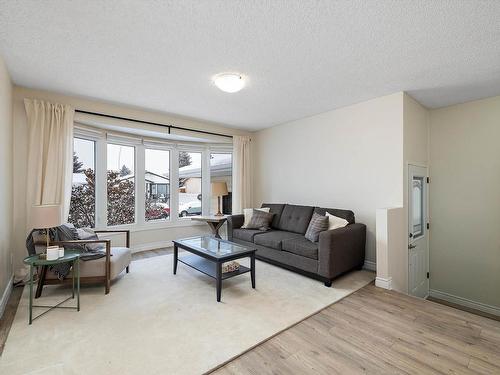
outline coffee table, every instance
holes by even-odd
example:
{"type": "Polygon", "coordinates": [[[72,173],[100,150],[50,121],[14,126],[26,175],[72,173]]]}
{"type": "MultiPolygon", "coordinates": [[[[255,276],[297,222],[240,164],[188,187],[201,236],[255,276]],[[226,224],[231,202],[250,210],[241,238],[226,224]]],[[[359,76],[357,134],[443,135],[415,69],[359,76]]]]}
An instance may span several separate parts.
{"type": "Polygon", "coordinates": [[[255,288],[255,255],[256,249],[247,247],[225,240],[209,236],[198,236],[178,240],[174,240],[174,256],[173,273],[176,274],[178,261],[185,264],[217,280],[216,285],[217,303],[221,301],[222,280],[250,272],[251,278],[252,288],[255,288]],[[226,273],[222,273],[222,267],[223,263],[247,257],[250,257],[251,268],[240,265],[238,270],[226,273]],[[178,254],[179,247],[193,254],[191,255],[183,256],[179,259],[178,254]]]}

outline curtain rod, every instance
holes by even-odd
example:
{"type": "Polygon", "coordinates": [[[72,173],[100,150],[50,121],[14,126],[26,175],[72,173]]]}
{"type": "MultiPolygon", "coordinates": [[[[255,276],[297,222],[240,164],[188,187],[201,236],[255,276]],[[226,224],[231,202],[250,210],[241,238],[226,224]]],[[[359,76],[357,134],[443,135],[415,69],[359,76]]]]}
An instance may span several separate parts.
{"type": "Polygon", "coordinates": [[[92,115],[94,115],[111,118],[115,119],[128,121],[146,124],[168,128],[168,134],[171,134],[171,129],[175,129],[194,132],[199,133],[210,135],[225,137],[229,138],[233,138],[233,136],[229,135],[212,132],[181,127],[170,125],[135,119],[111,115],[100,113],[81,110],[76,109],[75,112],[92,115]]]}

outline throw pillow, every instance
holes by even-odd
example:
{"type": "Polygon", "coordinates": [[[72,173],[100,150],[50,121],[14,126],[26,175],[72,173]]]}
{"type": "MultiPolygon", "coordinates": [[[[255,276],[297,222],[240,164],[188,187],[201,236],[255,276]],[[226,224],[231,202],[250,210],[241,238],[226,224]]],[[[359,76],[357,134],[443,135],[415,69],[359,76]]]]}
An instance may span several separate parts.
{"type": "Polygon", "coordinates": [[[326,211],[326,216],[328,219],[328,230],[336,229],[339,228],[344,227],[350,223],[346,220],[333,215],[327,212],[326,211]]]}
{"type": "MultiPolygon", "coordinates": [[[[76,230],[78,234],[78,239],[83,240],[97,240],[99,239],[97,235],[92,229],[88,228],[80,228],[76,230]]],[[[85,247],[86,250],[92,252],[103,250],[106,247],[101,243],[93,243],[89,244],[86,244],[85,247]]]]}
{"type": "Polygon", "coordinates": [[[324,216],[314,213],[310,221],[309,225],[305,234],[305,238],[311,241],[311,242],[315,242],[319,241],[320,232],[324,231],[328,229],[328,217],[324,216]]]}
{"type": "Polygon", "coordinates": [[[270,227],[274,214],[260,210],[254,209],[253,214],[248,225],[247,225],[246,229],[257,229],[266,231],[270,229],[270,227]]]}
{"type": "Polygon", "coordinates": [[[252,208],[243,210],[244,216],[244,223],[241,228],[244,229],[248,229],[247,227],[253,215],[253,211],[256,210],[265,212],[269,212],[270,210],[270,208],[268,206],[267,208],[263,208],[253,209],[252,208]]]}

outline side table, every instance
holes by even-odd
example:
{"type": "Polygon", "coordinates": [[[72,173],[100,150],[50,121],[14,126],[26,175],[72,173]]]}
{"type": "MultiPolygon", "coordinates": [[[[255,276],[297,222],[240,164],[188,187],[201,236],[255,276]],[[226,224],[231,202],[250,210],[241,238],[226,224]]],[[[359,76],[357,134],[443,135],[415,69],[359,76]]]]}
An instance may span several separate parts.
{"type": "Polygon", "coordinates": [[[24,259],[24,263],[30,266],[29,293],[29,325],[34,320],[55,308],[64,308],[80,310],[80,286],[79,263],[79,253],[74,251],[65,250],[65,255],[55,260],[47,260],[37,255],[30,256],[24,259]],[[58,264],[65,263],[67,262],[71,262],[73,266],[72,279],[72,295],[64,300],[53,306],[39,305],[33,305],[33,273],[34,267],[45,266],[52,266],[58,264]],[[75,299],[75,280],[76,282],[76,292],[77,302],[76,306],[59,306],[70,299],[75,299]],[[34,317],[33,317],[33,307],[39,307],[49,309],[34,317]]]}
{"type": "Polygon", "coordinates": [[[195,216],[191,217],[191,220],[200,221],[205,221],[209,226],[215,238],[221,239],[219,232],[220,227],[224,224],[225,221],[227,221],[227,217],[225,216],[218,216],[212,215],[214,216],[195,216]]]}

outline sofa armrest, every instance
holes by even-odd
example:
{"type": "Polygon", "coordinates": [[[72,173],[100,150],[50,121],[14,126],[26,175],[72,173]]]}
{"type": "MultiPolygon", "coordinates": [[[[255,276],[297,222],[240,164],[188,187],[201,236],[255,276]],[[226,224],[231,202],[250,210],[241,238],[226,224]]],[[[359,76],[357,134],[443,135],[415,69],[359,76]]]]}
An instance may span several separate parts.
{"type": "Polygon", "coordinates": [[[365,257],[366,227],[364,224],[356,223],[344,227],[326,231],[320,233],[319,241],[318,260],[318,273],[322,276],[331,279],[341,274],[356,268],[360,268],[363,266],[365,257]]]}
{"type": "Polygon", "coordinates": [[[236,229],[241,228],[244,223],[244,215],[242,214],[238,214],[236,215],[231,215],[227,217],[227,232],[228,240],[232,241],[233,237],[233,230],[236,229]]]}

